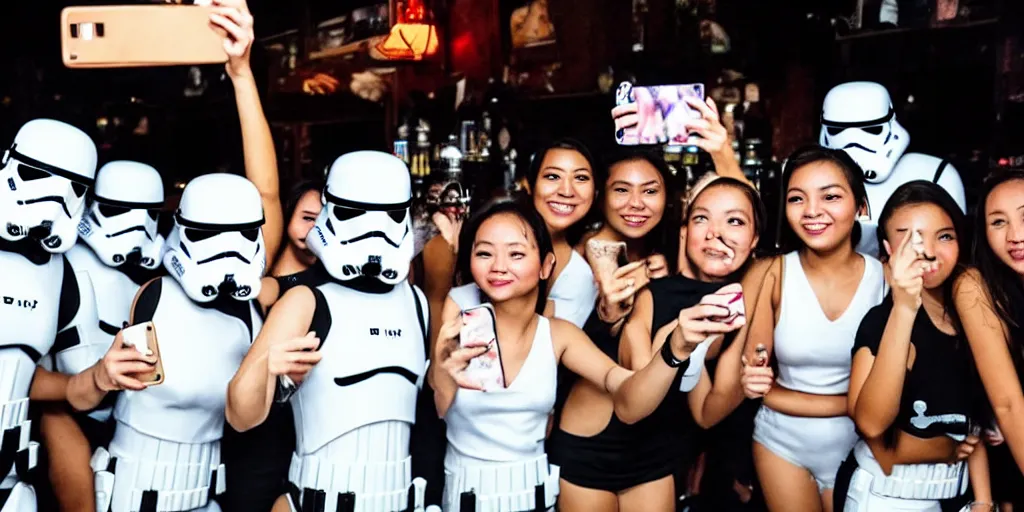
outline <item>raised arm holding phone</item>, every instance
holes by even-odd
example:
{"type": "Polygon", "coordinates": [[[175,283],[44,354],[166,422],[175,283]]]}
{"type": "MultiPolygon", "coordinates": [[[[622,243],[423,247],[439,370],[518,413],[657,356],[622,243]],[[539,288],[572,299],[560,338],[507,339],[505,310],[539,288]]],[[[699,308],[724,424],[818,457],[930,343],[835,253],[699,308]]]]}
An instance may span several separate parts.
{"type": "Polygon", "coordinates": [[[276,288],[262,289],[266,252],[278,246],[282,237],[277,172],[272,143],[248,62],[252,36],[252,18],[242,0],[218,0],[213,3],[209,26],[224,35],[228,75],[234,83],[242,129],[247,179],[231,175],[215,174],[198,177],[185,188],[164,263],[172,277],[153,280],[140,290],[132,309],[133,323],[150,321],[161,342],[160,359],[124,344],[124,333],[119,333],[103,360],[70,380],[67,399],[77,409],[86,410],[97,405],[110,391],[120,391],[113,415],[117,423],[110,448],[98,451],[93,458],[99,500],[94,501],[115,510],[128,510],[149,499],[178,501],[175,510],[220,510],[213,498],[224,493],[226,481],[220,454],[223,417],[223,391],[228,383],[223,372],[232,372],[260,327],[261,312],[276,296],[276,288]],[[189,482],[136,483],[136,469],[152,462],[175,466],[185,463],[174,458],[174,444],[183,442],[203,451],[187,463],[200,465],[185,472],[197,472],[212,490],[205,493],[188,491],[189,482]],[[161,384],[143,382],[141,376],[155,371],[162,363],[161,384]],[[267,224],[269,234],[264,240],[260,226],[267,224]],[[189,406],[174,404],[186,396],[189,406]],[[143,412],[155,408],[165,412],[154,414],[143,412]],[[189,496],[170,497],[186,490],[189,496]],[[191,365],[181,358],[190,353],[191,365]],[[117,460],[117,470],[107,461],[117,460]],[[217,255],[238,255],[225,259],[217,255]]]}

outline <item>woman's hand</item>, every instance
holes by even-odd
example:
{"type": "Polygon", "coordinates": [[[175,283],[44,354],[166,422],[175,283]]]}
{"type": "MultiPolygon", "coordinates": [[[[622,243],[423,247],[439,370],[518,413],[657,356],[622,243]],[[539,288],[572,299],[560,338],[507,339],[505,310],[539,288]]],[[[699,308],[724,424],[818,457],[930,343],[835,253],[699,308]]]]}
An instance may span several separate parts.
{"type": "Polygon", "coordinates": [[[758,399],[763,398],[770,390],[774,381],[774,372],[769,366],[754,365],[750,365],[745,355],[741,358],[743,366],[741,376],[741,384],[743,388],[745,396],[750,399],[758,399]]]}
{"type": "Polygon", "coordinates": [[[930,263],[924,260],[911,244],[913,232],[907,232],[895,252],[888,241],[883,241],[884,247],[889,255],[888,265],[894,304],[916,312],[922,303],[923,278],[924,272],[930,269],[939,262],[930,263]]]}
{"type": "Polygon", "coordinates": [[[980,439],[978,436],[972,435],[968,435],[964,441],[958,444],[957,448],[955,461],[962,461],[968,459],[973,454],[980,439]]]}
{"type": "MultiPolygon", "coordinates": [[[[742,327],[745,323],[745,317],[739,317],[730,323],[721,321],[729,317],[730,311],[726,304],[731,296],[717,293],[704,296],[698,304],[682,310],[678,313],[678,323],[673,334],[670,339],[674,354],[690,354],[700,345],[709,339],[735,331],[742,327]]],[[[729,289],[741,290],[738,284],[726,285],[722,290],[729,289]]]]}
{"type": "Polygon", "coordinates": [[[990,446],[999,446],[1005,442],[1005,438],[997,425],[993,425],[992,429],[984,429],[983,433],[986,443],[990,446]]]}
{"type": "Polygon", "coordinates": [[[460,388],[483,391],[482,385],[466,376],[465,371],[472,359],[483,354],[488,350],[487,346],[461,348],[459,344],[460,333],[463,326],[461,315],[442,325],[438,338],[438,347],[442,368],[460,388]]]}
{"type": "Polygon", "coordinates": [[[660,254],[654,254],[646,258],[647,274],[650,279],[660,279],[669,275],[669,269],[665,256],[660,254]]]}
{"type": "Polygon", "coordinates": [[[124,344],[121,332],[118,332],[111,346],[102,359],[100,367],[94,376],[94,383],[99,390],[106,392],[117,391],[126,389],[136,391],[144,390],[148,386],[133,376],[153,371],[157,360],[155,355],[147,349],[148,354],[143,354],[133,346],[124,344]]]}
{"type": "Polygon", "coordinates": [[[604,322],[614,324],[626,316],[631,311],[636,292],[641,288],[642,284],[637,282],[638,278],[632,275],[635,271],[642,270],[646,271],[646,260],[640,260],[620,267],[609,277],[598,281],[600,296],[598,311],[599,316],[604,322]]]}
{"type": "Polygon", "coordinates": [[[458,252],[458,241],[463,221],[462,219],[453,215],[439,211],[432,215],[432,220],[445,240],[452,249],[453,254],[458,252]]]}
{"type": "Polygon", "coordinates": [[[268,368],[270,375],[274,377],[287,376],[296,385],[300,384],[305,377],[322,358],[322,354],[318,350],[321,342],[314,332],[309,332],[306,336],[271,343],[268,352],[268,368]]]}
{"type": "Polygon", "coordinates": [[[205,0],[195,2],[201,4],[212,5],[213,11],[210,16],[210,22],[217,32],[224,36],[224,49],[228,56],[226,67],[227,73],[232,80],[241,77],[251,77],[250,59],[251,47],[254,40],[254,19],[249,10],[245,0],[205,0]]]}
{"type": "Polygon", "coordinates": [[[616,139],[622,144],[633,145],[638,143],[638,125],[639,121],[638,104],[634,102],[629,104],[619,105],[612,109],[611,113],[615,126],[616,139]]]}
{"type": "Polygon", "coordinates": [[[713,99],[709,97],[703,101],[696,97],[688,96],[684,98],[688,105],[698,111],[702,116],[697,119],[689,119],[685,125],[688,132],[699,136],[699,138],[689,138],[690,143],[709,153],[716,158],[727,156],[734,157],[731,141],[728,132],[721,121],[717,106],[713,99]]]}

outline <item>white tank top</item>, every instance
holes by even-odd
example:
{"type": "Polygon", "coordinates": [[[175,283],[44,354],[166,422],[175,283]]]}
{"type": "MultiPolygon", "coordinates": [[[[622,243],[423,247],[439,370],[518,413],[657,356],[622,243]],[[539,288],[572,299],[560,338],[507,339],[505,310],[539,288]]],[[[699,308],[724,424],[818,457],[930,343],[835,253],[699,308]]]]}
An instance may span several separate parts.
{"type": "Polygon", "coordinates": [[[863,255],[865,266],[861,281],[848,307],[838,319],[830,321],[823,311],[804,271],[797,252],[791,252],[784,256],[779,320],[774,330],[774,354],[779,366],[778,383],[788,389],[811,394],[836,395],[848,392],[851,363],[851,352],[860,322],[867,312],[882,301],[885,292],[883,270],[879,260],[863,255]]]}
{"type": "Polygon", "coordinates": [[[591,267],[579,253],[573,250],[568,263],[549,290],[547,298],[554,302],[554,316],[568,321],[581,328],[593,311],[599,292],[591,267]]]}
{"type": "Polygon", "coordinates": [[[544,453],[544,444],[548,418],[554,407],[557,375],[557,368],[549,320],[539,316],[536,332],[531,348],[518,374],[507,389],[487,392],[459,389],[454,400],[445,417],[449,445],[461,453],[477,459],[498,462],[514,462],[538,457],[544,453]]]}
{"type": "MultiPolygon", "coordinates": [[[[599,291],[591,269],[584,259],[574,250],[568,264],[548,291],[548,299],[555,303],[554,317],[565,320],[581,328],[589,317],[595,306],[599,291]]],[[[475,282],[451,289],[449,295],[462,310],[481,305],[488,301],[475,282]]]]}

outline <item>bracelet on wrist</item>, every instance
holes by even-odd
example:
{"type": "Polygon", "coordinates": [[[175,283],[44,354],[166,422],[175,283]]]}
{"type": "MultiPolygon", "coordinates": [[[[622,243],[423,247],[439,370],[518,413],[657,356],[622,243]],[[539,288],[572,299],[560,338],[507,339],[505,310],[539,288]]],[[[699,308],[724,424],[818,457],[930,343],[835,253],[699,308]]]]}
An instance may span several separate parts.
{"type": "Polygon", "coordinates": [[[668,366],[677,370],[681,368],[684,372],[688,367],[690,362],[689,358],[682,360],[676,358],[671,345],[671,340],[669,339],[664,343],[660,352],[663,359],[668,366]]]}

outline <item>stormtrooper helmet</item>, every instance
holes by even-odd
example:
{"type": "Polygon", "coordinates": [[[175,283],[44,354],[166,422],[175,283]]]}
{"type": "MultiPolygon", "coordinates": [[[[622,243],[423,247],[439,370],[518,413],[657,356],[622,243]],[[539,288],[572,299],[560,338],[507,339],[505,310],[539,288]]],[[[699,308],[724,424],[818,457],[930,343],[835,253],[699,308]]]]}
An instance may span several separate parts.
{"type": "Polygon", "coordinates": [[[822,146],[845,151],[863,168],[866,182],[877,183],[885,181],[890,175],[894,166],[906,150],[910,140],[909,134],[896,120],[889,93],[882,85],[871,82],[849,82],[834,87],[825,97],[821,120],[822,126],[819,142],[822,146]]]}
{"type": "Polygon", "coordinates": [[[389,154],[375,151],[358,151],[341,156],[331,165],[322,199],[325,205],[307,239],[307,245],[335,279],[346,281],[362,276],[393,285],[406,279],[415,248],[410,212],[411,186],[409,171],[402,160],[389,154]]]}
{"type": "Polygon", "coordinates": [[[261,197],[255,186],[245,178],[237,175],[219,173],[201,176],[191,181],[184,189],[175,218],[175,225],[168,239],[164,265],[172,276],[179,281],[186,294],[193,300],[200,303],[210,302],[222,295],[245,301],[258,296],[265,265],[265,250],[261,227],[264,221],[261,197]]]}
{"type": "Polygon", "coordinates": [[[130,161],[115,161],[106,164],[98,171],[92,201],[78,227],[80,237],[106,265],[116,267],[126,263],[137,265],[150,270],[157,268],[160,264],[164,240],[157,232],[157,219],[164,200],[164,193],[162,181],[158,171],[149,165],[130,161]]]}
{"type": "Polygon", "coordinates": [[[24,124],[16,135],[13,143],[0,159],[0,200],[0,237],[9,241],[17,241],[29,237],[39,240],[43,248],[50,253],[63,253],[70,249],[77,241],[77,228],[85,209],[85,194],[96,178],[97,150],[95,144],[86,133],[66,123],[47,119],[37,119],[24,124]]]}

